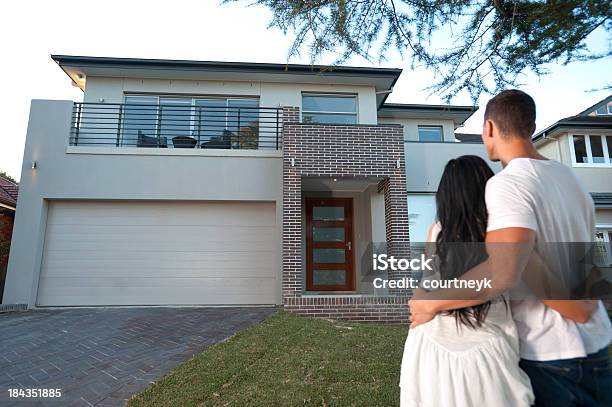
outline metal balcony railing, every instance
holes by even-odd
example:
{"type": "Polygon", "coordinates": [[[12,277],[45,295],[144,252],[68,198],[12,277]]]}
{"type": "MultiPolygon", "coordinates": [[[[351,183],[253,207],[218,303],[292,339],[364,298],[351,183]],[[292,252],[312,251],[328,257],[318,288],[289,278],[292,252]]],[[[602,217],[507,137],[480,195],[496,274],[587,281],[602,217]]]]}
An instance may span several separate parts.
{"type": "Polygon", "coordinates": [[[70,140],[70,146],[88,146],[170,148],[237,149],[280,149],[282,145],[282,135],[281,131],[282,109],[268,107],[212,105],[198,106],[143,104],[74,103],[70,140]]]}

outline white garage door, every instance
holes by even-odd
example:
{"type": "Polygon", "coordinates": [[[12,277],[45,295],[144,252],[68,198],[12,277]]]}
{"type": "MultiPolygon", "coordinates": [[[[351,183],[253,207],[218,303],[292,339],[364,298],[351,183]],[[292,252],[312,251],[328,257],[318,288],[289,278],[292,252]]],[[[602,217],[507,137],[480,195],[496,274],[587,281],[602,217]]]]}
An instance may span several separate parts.
{"type": "Polygon", "coordinates": [[[277,284],[278,248],[274,203],[221,202],[175,203],[151,202],[50,202],[37,304],[43,306],[95,305],[274,304],[277,284]]]}

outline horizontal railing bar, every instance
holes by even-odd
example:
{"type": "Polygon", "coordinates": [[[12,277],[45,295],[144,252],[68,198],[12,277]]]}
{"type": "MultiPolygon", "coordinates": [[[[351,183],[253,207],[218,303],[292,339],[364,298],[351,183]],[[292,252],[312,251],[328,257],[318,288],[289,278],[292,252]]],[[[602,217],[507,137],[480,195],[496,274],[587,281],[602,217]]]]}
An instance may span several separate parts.
{"type": "MultiPolygon", "coordinates": [[[[201,126],[205,126],[207,123],[230,123],[235,127],[238,123],[242,126],[257,126],[258,123],[267,124],[273,124],[276,122],[268,121],[254,121],[256,120],[245,121],[219,120],[202,120],[201,126]]],[[[117,120],[116,118],[114,122],[102,119],[98,120],[100,121],[95,120],[80,120],[80,123],[93,124],[116,124],[117,120]]],[[[139,125],[146,124],[147,120],[143,119],[139,119],[133,120],[132,119],[124,125],[139,125]],[[134,120],[134,124],[130,123],[134,120]]],[[[192,121],[198,121],[196,120],[178,120],[164,120],[167,122],[174,122],[181,123],[181,125],[193,125],[192,121]]],[[[77,124],[77,122],[73,120],[72,124],[77,124]]],[[[148,120],[153,123],[157,122],[153,120],[148,120]]],[[[211,126],[210,124],[207,126],[211,126]]]]}
{"type": "Polygon", "coordinates": [[[152,112],[161,110],[165,112],[170,111],[175,111],[179,112],[184,111],[237,111],[249,111],[249,114],[253,114],[260,111],[270,114],[283,109],[279,108],[249,107],[230,107],[230,108],[221,106],[219,107],[215,107],[205,106],[207,107],[189,106],[181,107],[149,106],[148,107],[131,105],[118,105],[117,107],[107,108],[109,107],[99,108],[89,107],[85,106],[81,108],[82,112],[105,112],[109,111],[113,112],[118,111],[122,108],[128,111],[139,111],[152,112]]]}
{"type": "MultiPolygon", "coordinates": [[[[276,139],[273,137],[245,138],[247,137],[238,138],[240,137],[235,137],[230,141],[247,141],[251,140],[256,141],[256,140],[265,141],[272,141],[276,139]]],[[[107,140],[114,143],[116,142],[116,138],[108,137],[82,137],[79,133],[79,140],[83,141],[86,140],[107,140]]],[[[219,141],[225,141],[213,138],[201,138],[200,142],[219,141]]],[[[139,138],[122,138],[121,141],[139,141],[139,138]]],[[[168,138],[164,136],[161,137],[171,142],[173,138],[168,138]]],[[[149,137],[156,139],[158,137],[149,137]]],[[[193,139],[197,141],[196,137],[193,139]]]]}
{"type": "MultiPolygon", "coordinates": [[[[136,103],[131,102],[129,103],[121,103],[99,102],[73,102],[77,106],[95,106],[99,107],[114,106],[145,106],[149,107],[154,106],[160,106],[160,104],[136,103]]],[[[272,109],[278,110],[283,109],[279,107],[261,106],[241,106],[222,104],[200,105],[196,105],[192,104],[188,105],[172,104],[161,104],[161,106],[184,107],[192,106],[203,107],[216,107],[243,108],[272,109]]]]}
{"type": "MultiPolygon", "coordinates": [[[[79,134],[79,140],[111,140],[116,141],[116,136],[115,138],[109,137],[94,137],[84,136],[83,134],[79,134]]],[[[208,136],[204,137],[200,137],[202,142],[214,140],[212,141],[222,141],[214,136],[208,136]]],[[[232,140],[247,140],[250,138],[247,136],[232,136],[232,140]]],[[[252,138],[257,139],[263,140],[268,139],[275,139],[271,136],[268,137],[264,136],[265,137],[252,138]]],[[[136,138],[125,138],[125,137],[120,140],[134,140],[136,141],[140,139],[136,138]]],[[[198,137],[188,136],[175,136],[178,137],[190,137],[195,140],[198,137]]],[[[169,140],[173,139],[166,136],[161,136],[169,140]]],[[[146,136],[152,138],[158,138],[155,136],[146,136]]],[[[108,136],[113,135],[109,133],[108,136]]]]}
{"type": "MultiPolygon", "coordinates": [[[[141,134],[147,136],[156,135],[169,136],[191,136],[195,137],[199,134],[201,136],[227,136],[239,134],[246,135],[251,135],[255,133],[244,131],[241,132],[223,133],[209,131],[191,132],[188,135],[185,129],[167,129],[161,132],[151,131],[141,131],[141,134]],[[177,132],[183,134],[176,134],[177,132]]],[[[110,134],[116,136],[116,132],[112,129],[101,129],[104,131],[93,131],[94,129],[85,128],[78,131],[81,134],[110,134]]],[[[271,130],[258,132],[263,135],[275,133],[271,130]]],[[[137,134],[137,130],[129,131],[122,133],[127,135],[132,134],[137,134]]]]}
{"type": "MultiPolygon", "coordinates": [[[[217,122],[206,124],[201,124],[200,126],[181,122],[173,123],[175,122],[162,122],[162,126],[168,126],[193,127],[221,129],[236,130],[237,126],[244,128],[258,128],[275,127],[274,123],[266,122],[261,123],[255,122],[237,123],[239,122],[225,124],[226,122],[215,121],[217,122]]],[[[81,122],[80,128],[84,128],[87,126],[95,126],[92,128],[101,128],[117,123],[101,122],[89,122],[81,122]]],[[[139,123],[124,123],[123,128],[141,128],[146,127],[148,123],[154,128],[156,123],[137,122],[139,123]]],[[[114,127],[116,130],[116,125],[114,127]]]]}
{"type": "Polygon", "coordinates": [[[229,110],[237,110],[270,111],[279,111],[283,108],[263,107],[252,107],[246,106],[242,107],[212,106],[181,106],[159,105],[152,105],[120,104],[112,105],[99,106],[95,106],[81,105],[82,111],[117,110],[122,106],[126,109],[137,111],[141,110],[148,111],[152,111],[160,109],[166,111],[175,111],[195,109],[196,110],[214,110],[218,109],[229,110]]]}
{"type": "MultiPolygon", "coordinates": [[[[267,119],[275,122],[275,116],[254,116],[239,114],[241,115],[205,115],[201,116],[193,115],[183,115],[179,114],[167,115],[163,114],[162,118],[170,120],[177,118],[185,118],[193,120],[203,119],[220,118],[235,119],[239,118],[242,120],[246,121],[250,119],[255,120],[260,119],[267,119]]],[[[90,113],[88,114],[84,114],[81,120],[86,120],[99,119],[101,120],[118,119],[118,114],[108,115],[95,115],[90,113]]],[[[131,114],[125,114],[125,110],[122,116],[125,116],[135,117],[139,119],[142,118],[146,120],[156,120],[159,115],[131,114]]]]}

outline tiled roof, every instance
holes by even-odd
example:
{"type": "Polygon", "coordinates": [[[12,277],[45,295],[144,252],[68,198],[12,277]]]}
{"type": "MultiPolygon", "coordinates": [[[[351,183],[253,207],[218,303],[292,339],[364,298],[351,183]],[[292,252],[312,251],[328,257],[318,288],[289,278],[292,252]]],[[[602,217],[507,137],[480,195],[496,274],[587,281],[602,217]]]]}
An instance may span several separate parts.
{"type": "Polygon", "coordinates": [[[14,208],[16,207],[18,192],[18,185],[12,181],[1,176],[0,177],[0,204],[6,205],[14,208]]]}

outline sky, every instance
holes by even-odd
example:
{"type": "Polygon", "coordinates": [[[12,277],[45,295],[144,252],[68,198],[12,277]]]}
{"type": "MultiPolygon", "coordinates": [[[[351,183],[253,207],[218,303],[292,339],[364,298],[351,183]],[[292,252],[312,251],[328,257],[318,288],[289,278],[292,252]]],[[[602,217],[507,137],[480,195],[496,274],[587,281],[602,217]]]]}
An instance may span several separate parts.
{"type": "MultiPolygon", "coordinates": [[[[107,0],[102,2],[46,1],[0,1],[0,76],[2,95],[0,99],[0,116],[3,124],[0,136],[0,169],[19,180],[31,99],[46,99],[81,101],[83,94],[50,58],[50,54],[145,58],[291,63],[310,63],[308,56],[286,60],[292,37],[275,28],[267,28],[272,12],[261,6],[247,6],[248,2],[228,4],[207,0],[192,1],[176,0],[171,1],[107,0]]],[[[537,129],[541,130],[561,118],[575,114],[608,95],[610,91],[591,91],[610,83],[611,59],[586,63],[575,63],[567,66],[555,65],[549,67],[550,74],[540,78],[527,74],[520,88],[533,96],[538,108],[537,129]]],[[[391,51],[383,65],[374,65],[359,57],[349,60],[346,65],[404,68],[403,73],[387,102],[440,104],[442,99],[423,90],[435,80],[431,73],[421,69],[411,71],[409,61],[403,61],[399,54],[391,51]]],[[[482,108],[468,120],[460,132],[480,132],[483,108],[490,96],[484,94],[477,103],[482,108]]],[[[588,44],[597,49],[605,47],[608,40],[604,32],[594,32],[588,44]]],[[[459,95],[452,100],[453,104],[468,105],[472,102],[467,95],[459,95]]],[[[332,55],[316,62],[322,64],[334,62],[332,55]]]]}

